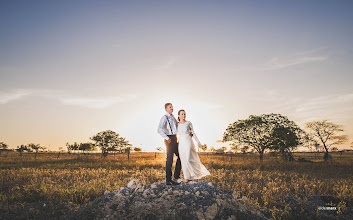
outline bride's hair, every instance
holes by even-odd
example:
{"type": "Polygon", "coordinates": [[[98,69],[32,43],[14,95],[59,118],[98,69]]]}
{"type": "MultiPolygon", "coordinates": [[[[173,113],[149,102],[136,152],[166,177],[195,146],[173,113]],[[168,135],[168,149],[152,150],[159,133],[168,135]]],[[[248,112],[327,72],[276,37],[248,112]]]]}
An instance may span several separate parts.
{"type": "Polygon", "coordinates": [[[179,115],[181,114],[179,113],[183,111],[185,114],[185,110],[183,109],[182,109],[178,111],[178,121],[180,121],[179,115]]]}

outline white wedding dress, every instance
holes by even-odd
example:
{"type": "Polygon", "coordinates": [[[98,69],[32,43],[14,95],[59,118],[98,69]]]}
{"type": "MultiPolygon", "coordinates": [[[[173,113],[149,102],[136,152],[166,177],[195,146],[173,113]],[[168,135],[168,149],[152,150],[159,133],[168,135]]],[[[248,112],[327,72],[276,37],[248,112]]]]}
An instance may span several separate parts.
{"type": "Polygon", "coordinates": [[[189,180],[198,179],[211,174],[202,163],[201,163],[195,146],[190,135],[190,131],[193,135],[193,137],[197,143],[200,143],[193,129],[192,123],[188,120],[187,122],[178,124],[178,137],[179,143],[178,147],[179,155],[181,162],[184,178],[189,180]]]}

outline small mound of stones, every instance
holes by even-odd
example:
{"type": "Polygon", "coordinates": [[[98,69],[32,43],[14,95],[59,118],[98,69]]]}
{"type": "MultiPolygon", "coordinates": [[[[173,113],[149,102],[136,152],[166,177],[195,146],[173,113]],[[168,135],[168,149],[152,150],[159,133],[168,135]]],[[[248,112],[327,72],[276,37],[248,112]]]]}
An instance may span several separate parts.
{"type": "Polygon", "coordinates": [[[178,185],[166,185],[165,182],[161,183],[155,183],[148,185],[143,185],[134,179],[129,182],[127,186],[112,192],[106,191],[102,197],[98,198],[82,208],[78,211],[76,216],[72,216],[73,219],[152,219],[203,219],[207,220],[212,219],[225,219],[229,220],[242,219],[267,219],[258,208],[252,206],[246,197],[238,198],[236,191],[219,189],[213,186],[211,182],[199,181],[197,182],[193,181],[186,183],[182,182],[178,185]]]}

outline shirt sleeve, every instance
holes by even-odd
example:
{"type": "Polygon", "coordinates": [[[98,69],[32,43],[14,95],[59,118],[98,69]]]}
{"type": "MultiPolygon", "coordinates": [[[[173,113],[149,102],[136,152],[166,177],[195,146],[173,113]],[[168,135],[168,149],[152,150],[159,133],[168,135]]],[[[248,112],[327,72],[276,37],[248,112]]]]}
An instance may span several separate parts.
{"type": "Polygon", "coordinates": [[[200,143],[200,142],[195,133],[193,127],[193,126],[191,122],[189,123],[190,129],[190,130],[193,135],[194,140],[198,143],[200,143]]]}
{"type": "Polygon", "coordinates": [[[175,125],[178,130],[178,123],[177,119],[173,116],[175,125]]]}
{"type": "Polygon", "coordinates": [[[163,128],[165,123],[166,123],[165,117],[162,117],[159,124],[157,132],[166,140],[170,139],[169,138],[166,133],[165,133],[163,128]]]}

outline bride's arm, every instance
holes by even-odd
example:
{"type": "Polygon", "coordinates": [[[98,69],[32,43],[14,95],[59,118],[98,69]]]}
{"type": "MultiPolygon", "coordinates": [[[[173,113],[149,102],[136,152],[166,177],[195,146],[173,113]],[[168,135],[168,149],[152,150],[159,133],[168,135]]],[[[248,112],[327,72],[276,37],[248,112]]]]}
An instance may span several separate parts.
{"type": "Polygon", "coordinates": [[[192,135],[193,133],[193,137],[197,142],[199,144],[201,144],[194,131],[192,123],[190,121],[190,126],[189,124],[192,135]]]}

